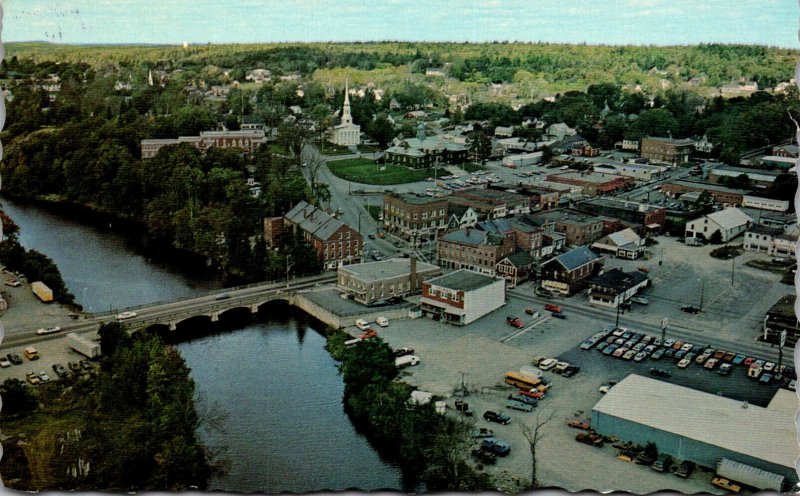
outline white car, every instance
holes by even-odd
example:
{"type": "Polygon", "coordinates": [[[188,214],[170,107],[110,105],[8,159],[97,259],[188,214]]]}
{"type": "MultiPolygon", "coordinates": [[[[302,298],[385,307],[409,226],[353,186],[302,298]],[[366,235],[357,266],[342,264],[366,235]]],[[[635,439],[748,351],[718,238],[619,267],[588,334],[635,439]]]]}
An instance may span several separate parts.
{"type": "Polygon", "coordinates": [[[538,365],[539,368],[544,371],[548,370],[554,367],[558,362],[556,359],[552,358],[546,358],[545,360],[541,361],[538,365]]]}
{"type": "Polygon", "coordinates": [[[5,368],[10,367],[11,365],[11,363],[7,357],[3,356],[4,357],[0,357],[0,367],[5,368]]]}
{"type": "Polygon", "coordinates": [[[389,323],[388,319],[384,317],[378,317],[376,320],[376,324],[381,327],[388,327],[389,323]]]}
{"type": "Polygon", "coordinates": [[[42,328],[36,330],[36,334],[39,335],[44,335],[54,333],[61,331],[61,328],[58,326],[52,326],[54,327],[42,328]]]}
{"type": "Polygon", "coordinates": [[[137,313],[132,311],[126,311],[117,315],[117,320],[122,320],[132,318],[137,316],[137,313]]]}
{"type": "Polygon", "coordinates": [[[611,386],[607,385],[602,385],[598,390],[600,393],[605,394],[610,390],[611,386]]]}

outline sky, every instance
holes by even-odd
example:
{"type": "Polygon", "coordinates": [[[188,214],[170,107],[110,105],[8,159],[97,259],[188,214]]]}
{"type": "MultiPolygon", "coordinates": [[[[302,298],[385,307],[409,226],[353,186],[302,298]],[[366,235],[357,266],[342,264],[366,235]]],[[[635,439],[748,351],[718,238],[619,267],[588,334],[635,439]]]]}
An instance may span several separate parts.
{"type": "Polygon", "coordinates": [[[2,41],[47,41],[65,43],[156,43],[161,44],[332,41],[369,41],[392,40],[423,41],[512,41],[603,44],[646,44],[749,43],[797,48],[800,11],[797,0],[371,0],[1,0],[4,11],[2,41]]]}

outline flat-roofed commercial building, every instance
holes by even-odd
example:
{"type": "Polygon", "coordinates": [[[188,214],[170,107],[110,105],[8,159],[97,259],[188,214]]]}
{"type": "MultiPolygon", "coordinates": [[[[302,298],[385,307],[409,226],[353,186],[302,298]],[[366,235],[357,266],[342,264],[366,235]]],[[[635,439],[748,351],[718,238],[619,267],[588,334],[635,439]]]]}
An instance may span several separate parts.
{"type": "Polygon", "coordinates": [[[393,297],[401,297],[418,292],[424,280],[438,275],[442,272],[438,266],[420,262],[413,258],[393,258],[387,260],[340,266],[337,271],[337,290],[352,296],[354,300],[366,305],[387,300],[393,297]]]}
{"type": "Polygon", "coordinates": [[[568,172],[550,175],[546,177],[547,181],[579,186],[582,187],[583,194],[590,196],[599,196],[633,187],[636,181],[633,178],[615,174],[609,174],[601,172],[584,172],[568,172]]]}
{"type": "Polygon", "coordinates": [[[640,155],[654,162],[677,164],[687,162],[695,146],[695,142],[690,139],[677,139],[658,137],[646,137],[641,139],[641,148],[640,155]]]}
{"type": "Polygon", "coordinates": [[[448,218],[448,203],[446,199],[421,195],[407,194],[384,194],[383,217],[384,230],[401,237],[406,240],[422,240],[433,237],[436,232],[446,229],[448,218]]]}
{"type": "Polygon", "coordinates": [[[767,311],[764,321],[763,328],[763,340],[772,343],[779,343],[781,332],[787,331],[786,347],[795,347],[800,333],[800,324],[794,310],[796,299],[796,294],[790,294],[784,296],[767,311]]]}
{"type": "Polygon", "coordinates": [[[716,468],[718,459],[724,458],[785,477],[784,489],[799,481],[794,463],[800,457],[795,420],[797,402],[779,401],[765,408],[658,380],[632,374],[614,386],[592,409],[591,428],[600,434],[643,445],[653,441],[660,453],[666,453],[680,460],[691,460],[702,466],[716,468]]]}
{"type": "Polygon", "coordinates": [[[506,282],[504,278],[490,276],[468,270],[464,269],[426,281],[422,283],[422,296],[420,300],[420,305],[424,315],[456,325],[466,325],[495,310],[505,304],[505,294],[506,282]]]}
{"type": "Polygon", "coordinates": [[[681,180],[677,180],[663,184],[662,191],[665,195],[672,198],[676,198],[684,193],[691,192],[697,192],[701,193],[707,191],[712,197],[715,203],[719,203],[725,206],[742,206],[744,196],[751,193],[752,189],[737,189],[700,181],[681,180]]]}

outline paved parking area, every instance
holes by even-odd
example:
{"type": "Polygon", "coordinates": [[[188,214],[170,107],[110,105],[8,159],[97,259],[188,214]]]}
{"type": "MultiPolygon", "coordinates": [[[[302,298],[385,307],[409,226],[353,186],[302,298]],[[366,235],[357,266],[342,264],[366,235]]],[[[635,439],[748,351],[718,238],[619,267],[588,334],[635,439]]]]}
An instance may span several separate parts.
{"type": "MultiPolygon", "coordinates": [[[[462,378],[466,383],[469,394],[466,399],[475,415],[472,419],[476,426],[493,428],[496,436],[510,443],[513,451],[507,458],[499,458],[495,466],[488,468],[506,487],[512,487],[515,481],[530,479],[530,451],[519,424],[535,425],[537,413],[542,420],[553,412],[554,418],[541,429],[544,435],[538,447],[539,478],[543,483],[575,491],[586,490],[609,491],[621,488],[643,493],[665,490],[688,492],[713,491],[709,483],[712,475],[698,472],[687,480],[653,471],[646,467],[616,460],[617,450],[610,447],[596,448],[574,441],[578,430],[567,427],[566,418],[590,418],[592,406],[602,397],[597,388],[610,379],[620,379],[631,372],[647,373],[646,362],[636,365],[577,348],[580,343],[605,325],[595,318],[573,314],[566,320],[541,317],[533,320],[523,311],[532,304],[512,297],[506,306],[464,328],[447,325],[424,318],[392,321],[389,327],[378,330],[380,334],[393,348],[412,347],[422,363],[402,371],[403,380],[419,388],[445,397],[452,413],[454,399],[460,397],[462,378]],[[570,379],[546,372],[553,385],[547,396],[531,414],[505,409],[506,396],[514,389],[503,384],[503,373],[528,365],[534,355],[558,356],[581,366],[583,371],[570,379]],[[511,424],[504,426],[487,422],[481,417],[486,410],[504,411],[512,417],[511,424]],[[506,315],[521,315],[526,325],[522,332],[505,324],[506,315]]],[[[706,371],[689,369],[687,375],[706,371]]],[[[738,378],[731,376],[720,380],[730,379],[732,385],[738,378]]]]}

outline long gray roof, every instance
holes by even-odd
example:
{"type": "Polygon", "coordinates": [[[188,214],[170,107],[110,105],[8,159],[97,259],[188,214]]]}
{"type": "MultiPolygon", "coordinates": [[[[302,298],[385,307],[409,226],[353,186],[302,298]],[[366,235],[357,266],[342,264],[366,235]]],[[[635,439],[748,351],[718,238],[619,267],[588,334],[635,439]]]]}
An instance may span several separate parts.
{"type": "Polygon", "coordinates": [[[299,228],[320,239],[326,240],[345,224],[329,215],[320,209],[303,201],[302,201],[285,215],[286,219],[296,224],[299,228]]]}
{"type": "Polygon", "coordinates": [[[462,269],[427,281],[426,282],[430,284],[455,290],[471,291],[489,285],[500,279],[466,269],[462,269]]]}
{"type": "Polygon", "coordinates": [[[591,250],[585,246],[580,246],[552,259],[557,261],[568,270],[573,270],[600,258],[600,257],[591,250]]]}

